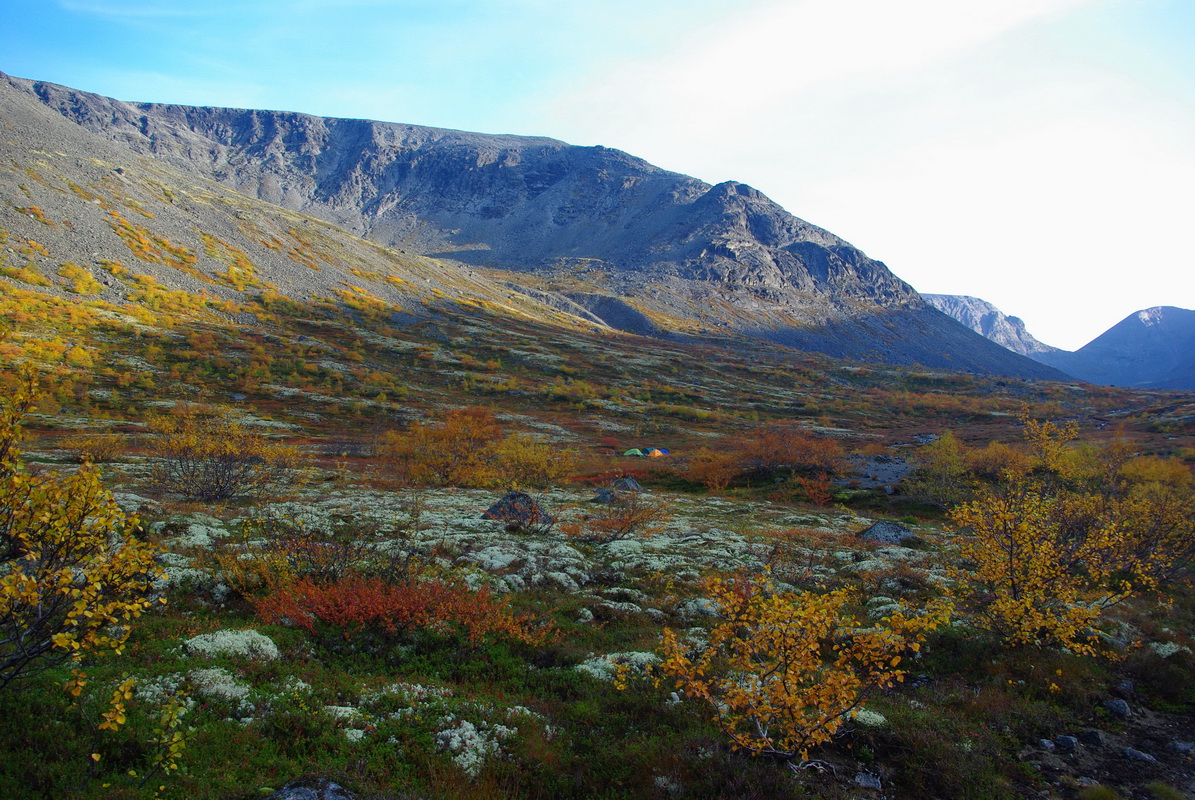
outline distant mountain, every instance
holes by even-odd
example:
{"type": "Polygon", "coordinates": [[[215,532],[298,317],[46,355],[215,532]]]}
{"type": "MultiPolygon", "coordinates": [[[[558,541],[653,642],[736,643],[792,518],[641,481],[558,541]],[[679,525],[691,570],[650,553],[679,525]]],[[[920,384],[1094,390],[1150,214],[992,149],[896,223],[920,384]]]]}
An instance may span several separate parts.
{"type": "Polygon", "coordinates": [[[922,293],[922,297],[939,310],[992,341],[1014,352],[1031,357],[1036,354],[1056,352],[1060,349],[1041,343],[1027,331],[1025,324],[1019,317],[1005,315],[1002,311],[987,301],[972,296],[929,294],[922,293]]]}
{"type": "Polygon", "coordinates": [[[1033,358],[1090,383],[1139,388],[1195,389],[1195,311],[1168,306],[1159,306],[1133,313],[1076,352],[1059,351],[1031,354],[1033,358]]]}
{"type": "MultiPolygon", "coordinates": [[[[27,148],[82,159],[90,148],[78,134],[90,134],[105,153],[114,147],[132,164],[141,156],[181,174],[213,180],[264,202],[317,217],[375,243],[436,258],[445,281],[457,284],[476,267],[476,278],[504,283],[555,312],[641,334],[671,337],[745,335],[831,355],[1027,377],[1058,378],[1058,372],[1007,352],[940,314],[884,266],[836,236],[791,215],[756,190],[733,181],[712,186],[605,147],[576,147],[548,138],[487,135],[380,122],[323,118],[294,113],[127,103],[50,84],[0,75],[6,119],[26,119],[27,148]]],[[[289,283],[279,274],[276,287],[285,294],[289,283]]],[[[303,286],[313,280],[300,270],[303,286]]]]}
{"type": "Polygon", "coordinates": [[[926,300],[947,315],[1002,346],[1090,383],[1136,388],[1195,389],[1195,311],[1166,306],[1157,307],[1135,312],[1077,351],[1066,351],[1043,344],[1028,333],[1022,320],[1006,315],[988,301],[968,296],[923,294],[926,300]]]}

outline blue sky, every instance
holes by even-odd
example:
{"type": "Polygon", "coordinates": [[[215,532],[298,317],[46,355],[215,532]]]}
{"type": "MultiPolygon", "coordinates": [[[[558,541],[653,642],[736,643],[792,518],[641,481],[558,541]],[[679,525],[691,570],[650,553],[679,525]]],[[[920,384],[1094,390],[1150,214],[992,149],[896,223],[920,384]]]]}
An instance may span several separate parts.
{"type": "Polygon", "coordinates": [[[599,4],[506,0],[1,0],[0,71],[130,100],[280,109],[500,133],[544,135],[579,144],[611,146],[711,182],[733,179],[754,185],[795,214],[847,238],[922,291],[977,295],[1025,319],[1031,331],[1049,344],[1076,348],[1136,309],[1162,304],[1195,308],[1195,264],[1189,234],[1195,222],[1195,3],[1187,0],[611,0],[599,4]]]}

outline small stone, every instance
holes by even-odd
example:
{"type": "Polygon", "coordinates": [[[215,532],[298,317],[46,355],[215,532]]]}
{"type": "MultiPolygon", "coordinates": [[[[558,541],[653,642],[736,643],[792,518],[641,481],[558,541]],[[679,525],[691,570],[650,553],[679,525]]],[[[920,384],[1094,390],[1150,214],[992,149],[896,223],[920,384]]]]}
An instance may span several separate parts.
{"type": "Polygon", "coordinates": [[[1103,701],[1102,706],[1114,716],[1121,719],[1128,719],[1131,715],[1131,710],[1129,706],[1123,699],[1117,698],[1112,698],[1103,701]]]}
{"type": "Polygon", "coordinates": [[[882,783],[879,777],[873,774],[861,771],[856,774],[853,779],[854,783],[860,787],[882,791],[883,787],[882,783]]]}
{"type": "Polygon", "coordinates": [[[1191,756],[1195,756],[1195,743],[1176,740],[1169,742],[1168,747],[1172,750],[1183,755],[1191,756]]]}
{"type": "Polygon", "coordinates": [[[1157,759],[1153,756],[1133,748],[1125,748],[1123,754],[1125,758],[1130,760],[1149,763],[1156,763],[1157,759]]]}
{"type": "Polygon", "coordinates": [[[1092,746],[1098,746],[1102,744],[1102,738],[1101,733],[1097,730],[1088,730],[1080,733],[1077,738],[1081,744],[1092,746]]]}
{"type": "Polygon", "coordinates": [[[1055,736],[1053,741],[1060,752],[1071,753],[1077,749],[1079,740],[1075,737],[1066,735],[1055,736]]]}
{"type": "Polygon", "coordinates": [[[1054,751],[1056,747],[1055,743],[1052,740],[1043,738],[1038,741],[1038,746],[1047,751],[1054,751]]]}
{"type": "Polygon", "coordinates": [[[1112,691],[1116,696],[1127,699],[1136,693],[1135,682],[1129,679],[1124,679],[1117,682],[1113,687],[1112,691]]]}

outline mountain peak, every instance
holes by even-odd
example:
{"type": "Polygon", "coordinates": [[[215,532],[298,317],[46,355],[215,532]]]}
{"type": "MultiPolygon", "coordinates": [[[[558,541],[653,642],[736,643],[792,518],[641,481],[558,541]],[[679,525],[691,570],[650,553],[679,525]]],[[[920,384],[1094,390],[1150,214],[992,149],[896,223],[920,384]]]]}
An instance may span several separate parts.
{"type": "Polygon", "coordinates": [[[1007,315],[988,301],[973,296],[955,295],[923,294],[924,298],[936,308],[969,328],[1002,346],[1019,354],[1032,357],[1039,353],[1058,350],[1041,342],[1029,333],[1023,321],[1018,317],[1007,315]]]}

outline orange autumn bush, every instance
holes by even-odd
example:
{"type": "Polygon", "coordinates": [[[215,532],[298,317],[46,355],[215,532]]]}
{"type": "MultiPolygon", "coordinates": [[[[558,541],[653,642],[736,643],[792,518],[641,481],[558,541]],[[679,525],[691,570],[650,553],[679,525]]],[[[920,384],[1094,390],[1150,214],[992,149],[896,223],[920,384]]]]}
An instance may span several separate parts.
{"type": "Polygon", "coordinates": [[[263,621],[295,625],[314,635],[334,635],[346,641],[372,636],[391,640],[423,629],[443,633],[463,633],[472,646],[490,637],[499,636],[534,645],[547,641],[552,635],[551,627],[536,627],[531,619],[511,613],[508,600],[496,598],[488,588],[473,590],[458,582],[435,579],[389,583],[381,579],[353,573],[323,584],[304,577],[284,586],[263,597],[250,599],[263,621]]]}

